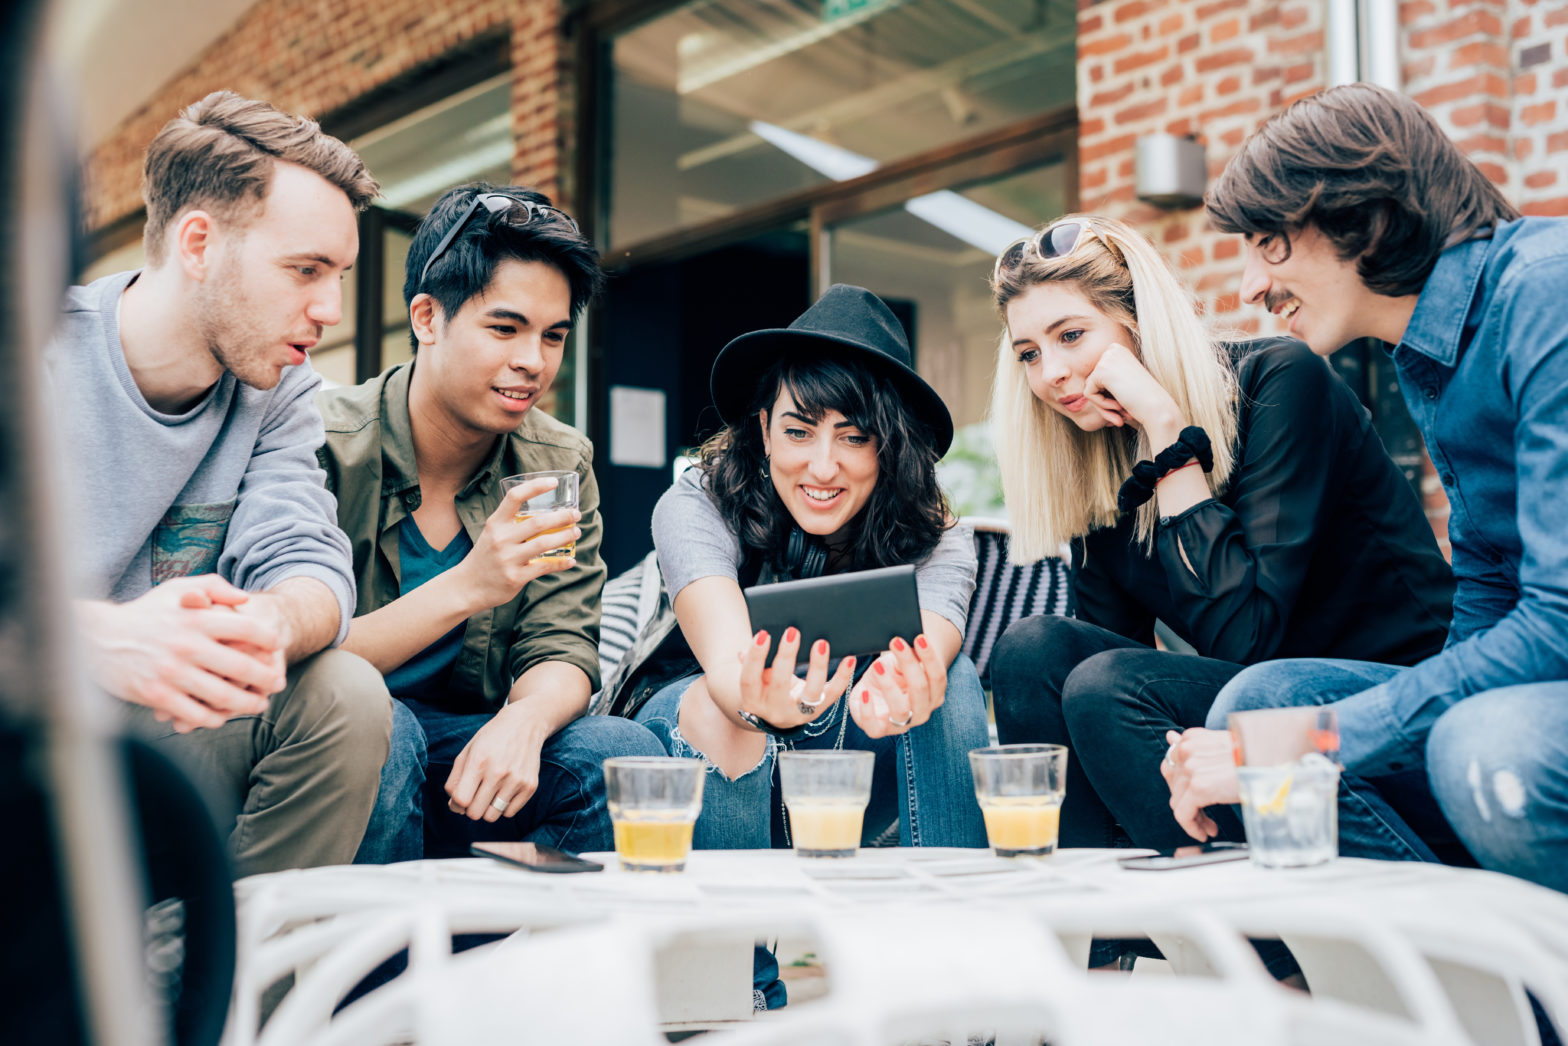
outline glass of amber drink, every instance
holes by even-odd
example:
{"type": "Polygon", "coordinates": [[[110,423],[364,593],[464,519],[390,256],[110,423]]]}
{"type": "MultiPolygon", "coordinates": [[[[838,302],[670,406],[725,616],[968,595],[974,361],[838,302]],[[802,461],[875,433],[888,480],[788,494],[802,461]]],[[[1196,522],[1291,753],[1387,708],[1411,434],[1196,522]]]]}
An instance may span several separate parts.
{"type": "Polygon", "coordinates": [[[829,750],[824,751],[784,751],[779,754],[780,784],[788,818],[787,825],[795,852],[802,857],[854,857],[861,842],[864,812],[870,797],[874,752],[829,750]]]}
{"type": "MultiPolygon", "coordinates": [[[[537,480],[548,478],[556,480],[555,486],[524,501],[514,518],[520,522],[536,515],[561,510],[579,508],[579,477],[575,471],[543,471],[502,478],[501,484],[504,491],[537,480]]],[[[571,559],[575,552],[575,539],[568,539],[544,552],[538,559],[571,559]]],[[[569,535],[574,524],[569,523],[558,532],[569,535]]]]}
{"type": "Polygon", "coordinates": [[[705,765],[701,760],[664,757],[618,757],[605,760],[607,803],[613,827],[615,849],[624,871],[677,872],[684,870],[692,839],[694,824],[701,810],[705,765]]]}
{"type": "Polygon", "coordinates": [[[1068,752],[1063,745],[1014,744],[972,750],[969,755],[977,799],[982,811],[990,844],[998,857],[1048,856],[1054,853],[1057,841],[1060,809],[1064,797],[1068,752]]]}

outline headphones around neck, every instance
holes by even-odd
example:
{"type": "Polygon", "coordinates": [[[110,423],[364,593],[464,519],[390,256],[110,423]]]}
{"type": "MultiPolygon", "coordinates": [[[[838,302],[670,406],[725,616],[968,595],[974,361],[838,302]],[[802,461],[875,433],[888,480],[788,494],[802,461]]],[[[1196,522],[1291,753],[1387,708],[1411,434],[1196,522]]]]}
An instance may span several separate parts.
{"type": "Polygon", "coordinates": [[[828,559],[828,548],[820,539],[808,534],[796,524],[789,534],[784,560],[784,568],[789,575],[797,580],[821,576],[826,570],[828,559]]]}

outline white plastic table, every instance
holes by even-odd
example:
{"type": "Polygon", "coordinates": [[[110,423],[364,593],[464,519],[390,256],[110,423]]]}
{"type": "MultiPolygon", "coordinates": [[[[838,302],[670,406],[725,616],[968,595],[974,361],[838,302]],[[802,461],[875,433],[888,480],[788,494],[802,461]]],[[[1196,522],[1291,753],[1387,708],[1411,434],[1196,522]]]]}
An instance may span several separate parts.
{"type": "Polygon", "coordinates": [[[750,1020],[751,939],[863,917],[879,909],[911,915],[908,924],[950,911],[1045,926],[1075,962],[1084,963],[1092,936],[1150,936],[1180,973],[1216,973],[1236,956],[1208,928],[1224,926],[1237,946],[1241,935],[1282,938],[1300,962],[1314,995],[1432,1024],[1432,1040],[1530,1046],[1538,1042],[1523,991],[1526,984],[1562,1025],[1568,1014],[1568,897],[1502,875],[1428,865],[1342,859],[1314,869],[1262,870],[1244,861],[1163,872],[1126,871],[1115,861],[1129,851],[1065,850],[1046,860],[1002,860],[983,850],[870,849],[849,860],[801,860],[789,851],[696,851],[682,874],[625,874],[612,854],[590,855],[608,866],[602,874],[537,874],[485,859],[419,862],[385,867],[346,866],[253,877],[238,884],[241,945],[239,983],[227,1041],[233,1046],[305,1042],[330,1020],[333,1003],[375,963],[407,946],[418,956],[442,951],[452,932],[515,932],[545,944],[542,930],[610,923],[684,935],[653,964],[658,1018],[665,1028],[711,1027],[750,1020]],[[254,1032],[261,994],[290,969],[297,983],[259,1039],[254,1032]]]}

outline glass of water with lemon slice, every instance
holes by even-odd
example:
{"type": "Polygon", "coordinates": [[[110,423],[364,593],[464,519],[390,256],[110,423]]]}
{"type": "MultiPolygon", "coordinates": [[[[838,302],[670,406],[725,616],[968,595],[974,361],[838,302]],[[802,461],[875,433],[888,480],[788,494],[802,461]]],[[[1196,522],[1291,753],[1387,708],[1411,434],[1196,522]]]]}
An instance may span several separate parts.
{"type": "Polygon", "coordinates": [[[1337,857],[1337,797],[1340,772],[1338,766],[1324,756],[1313,751],[1294,762],[1271,766],[1242,766],[1237,768],[1245,833],[1252,862],[1266,868],[1298,868],[1326,863],[1337,857]]]}

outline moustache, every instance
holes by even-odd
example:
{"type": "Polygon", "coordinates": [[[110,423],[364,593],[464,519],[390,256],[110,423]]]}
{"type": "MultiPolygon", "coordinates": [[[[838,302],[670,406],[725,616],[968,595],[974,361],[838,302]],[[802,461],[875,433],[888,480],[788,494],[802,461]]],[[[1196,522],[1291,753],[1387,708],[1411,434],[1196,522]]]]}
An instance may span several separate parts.
{"type": "Polygon", "coordinates": [[[1264,304],[1266,311],[1273,313],[1281,306],[1292,299],[1294,295],[1287,290],[1271,290],[1265,293],[1264,304]]]}

